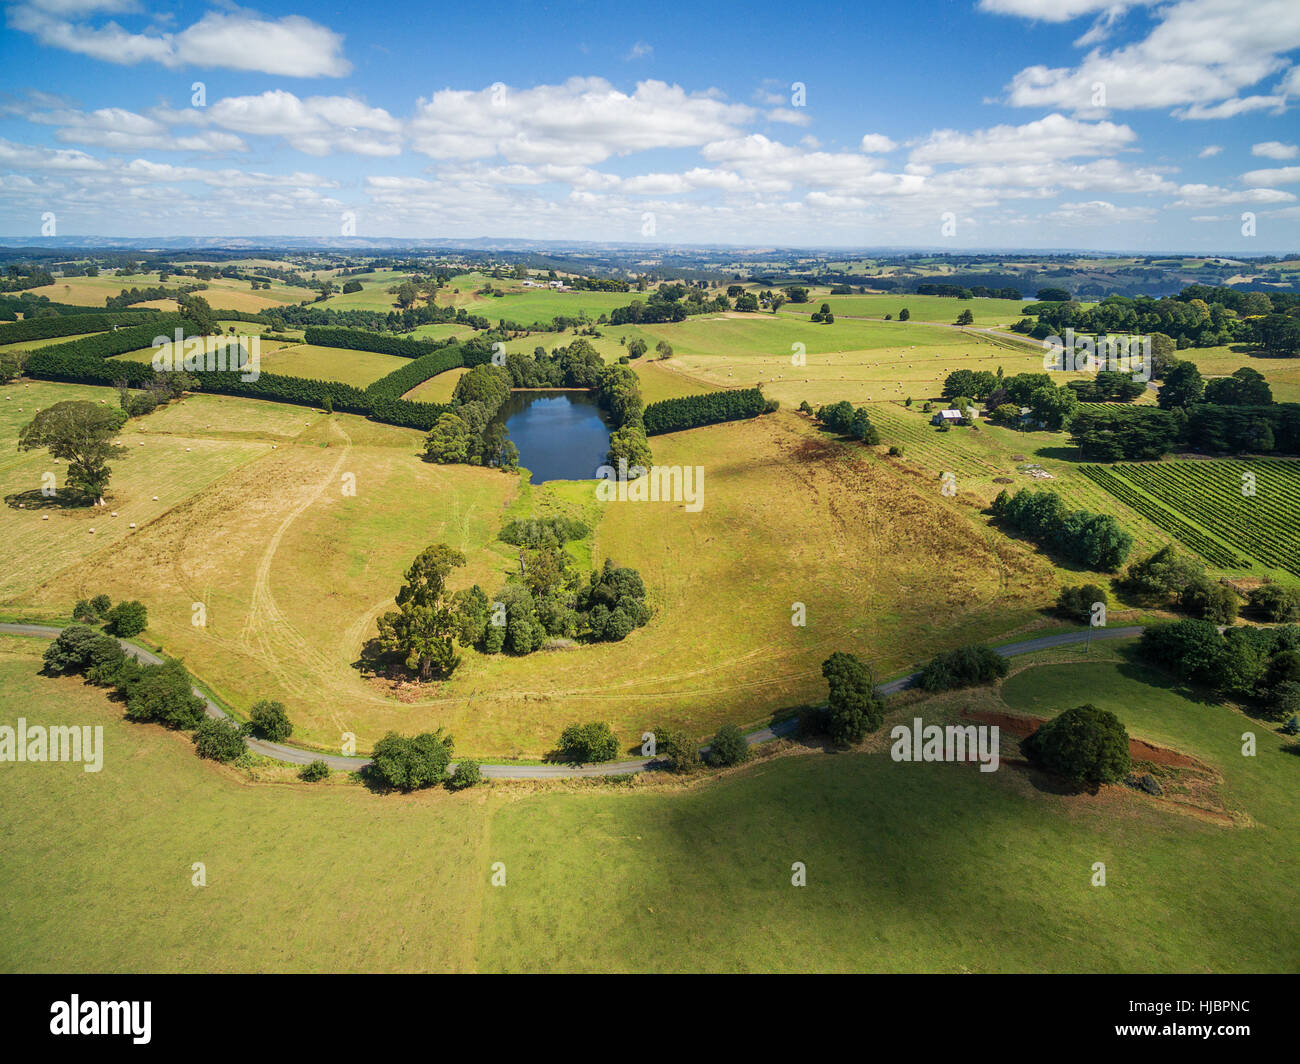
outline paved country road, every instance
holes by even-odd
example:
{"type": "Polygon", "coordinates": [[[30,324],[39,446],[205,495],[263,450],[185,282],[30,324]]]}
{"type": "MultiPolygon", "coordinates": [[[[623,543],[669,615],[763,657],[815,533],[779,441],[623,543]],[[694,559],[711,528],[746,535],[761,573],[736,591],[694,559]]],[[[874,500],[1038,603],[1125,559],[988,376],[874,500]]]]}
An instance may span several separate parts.
{"type": "MultiPolygon", "coordinates": [[[[653,758],[638,759],[579,766],[567,764],[523,765],[519,764],[483,764],[480,769],[485,777],[497,779],[549,779],[629,775],[662,767],[662,763],[653,758]]],[[[316,760],[324,761],[334,770],[355,771],[369,764],[369,759],[325,754],[321,752],[250,738],[244,741],[253,752],[286,763],[304,765],[316,760]]],[[[1085,630],[1039,637],[994,648],[999,655],[1007,658],[1053,648],[1083,643],[1088,640],[1089,632],[1085,630]]],[[[0,623],[0,634],[55,638],[62,629],[56,626],[18,623],[0,623]]],[[[792,734],[797,728],[797,720],[792,718],[746,735],[748,743],[754,745],[792,734]]],[[[1110,640],[1136,637],[1144,630],[1141,625],[1119,628],[1103,628],[1092,633],[1092,640],[1110,640]]],[[[161,664],[164,660],[156,654],[125,639],[119,639],[126,652],[147,664],[161,664]]],[[[919,674],[913,673],[879,686],[878,690],[883,696],[898,693],[913,683],[919,674]]],[[[207,716],[219,719],[230,716],[195,687],[194,693],[205,700],[207,716]]]]}

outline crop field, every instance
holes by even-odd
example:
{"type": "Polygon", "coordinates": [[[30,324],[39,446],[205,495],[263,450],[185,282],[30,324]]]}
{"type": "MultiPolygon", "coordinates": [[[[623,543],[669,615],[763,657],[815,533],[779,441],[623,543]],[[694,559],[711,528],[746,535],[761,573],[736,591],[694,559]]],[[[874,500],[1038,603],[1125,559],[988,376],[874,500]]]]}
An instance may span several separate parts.
{"type": "Polygon", "coordinates": [[[361,388],[366,386],[409,363],[409,358],[381,353],[303,344],[283,345],[272,351],[263,350],[261,358],[262,369],[266,372],[322,380],[334,380],[361,388]]]}
{"type": "Polygon", "coordinates": [[[1081,471],[1219,569],[1249,569],[1251,557],[1265,568],[1300,575],[1300,463],[1284,460],[1193,460],[1081,467],[1081,471]]]}
{"type": "Polygon", "coordinates": [[[955,474],[958,493],[982,508],[987,507],[1002,489],[1014,493],[1022,489],[1058,491],[1070,507],[1114,515],[1135,541],[1130,556],[1136,558],[1153,552],[1168,543],[1169,534],[1161,524],[1099,485],[1072,459],[1076,450],[1069,445],[1067,434],[1038,431],[1022,431],[981,422],[978,430],[960,426],[944,433],[929,424],[929,415],[897,403],[873,404],[869,414],[881,433],[880,454],[884,455],[890,445],[902,445],[904,456],[885,459],[901,468],[919,471],[938,491],[938,479],[945,471],[955,474]]]}
{"type": "Polygon", "coordinates": [[[1178,358],[1193,362],[1207,380],[1220,376],[1228,376],[1243,367],[1254,369],[1267,379],[1275,402],[1300,402],[1300,359],[1263,357],[1250,352],[1242,345],[1233,345],[1207,348],[1188,348],[1178,352],[1178,358]]]}
{"type": "MultiPolygon", "coordinates": [[[[58,574],[68,565],[114,555],[126,541],[143,533],[150,524],[226,474],[270,450],[270,443],[255,439],[214,439],[188,435],[180,425],[175,435],[151,436],[141,430],[149,418],[131,421],[119,438],[129,453],[111,461],[114,474],[106,508],[68,506],[60,499],[41,495],[42,475],[53,472],[58,489],[62,489],[67,468],[42,450],[20,452],[15,448],[19,432],[39,408],[74,399],[117,405],[118,397],[114,389],[31,381],[7,389],[0,410],[0,526],[0,537],[6,545],[6,563],[0,575],[0,598],[7,599],[46,581],[58,582],[58,574]]],[[[52,612],[66,616],[71,600],[52,612]]],[[[170,410],[157,412],[165,418],[170,410]]]]}
{"type": "Polygon", "coordinates": [[[0,908],[0,970],[11,971],[945,971],[990,972],[1293,971],[1300,959],[1291,888],[1300,835],[1291,804],[1293,766],[1278,737],[1265,732],[1256,758],[1240,757],[1241,716],[1231,706],[1188,698],[1111,646],[1097,646],[1087,664],[1053,651],[1000,687],[900,706],[887,719],[951,720],[964,707],[1050,716],[1079,701],[1079,692],[1120,716],[1132,733],[1198,758],[1220,778],[1214,791],[1239,823],[1200,818],[1118,786],[1079,796],[1054,793],[1010,761],[1016,743],[1003,735],[1003,767],[989,775],[956,765],[894,763],[878,739],[861,752],[833,756],[802,748],[689,786],[642,778],[629,787],[496,785],[456,796],[443,791],[384,797],[342,782],[250,786],[240,774],[197,759],[185,736],[123,721],[120,705],[76,679],[38,676],[43,641],[0,637],[0,717],[104,727],[104,768],[93,775],[69,764],[0,764],[0,804],[25,812],[11,822],[0,859],[7,904],[0,908]],[[806,889],[790,888],[790,864],[799,859],[809,869],[806,889]],[[1094,861],[1107,864],[1107,888],[1089,886],[1094,861]],[[493,861],[507,866],[507,886],[488,886],[493,861]],[[195,861],[205,864],[207,887],[190,885],[195,861]]]}
{"type": "Polygon", "coordinates": [[[688,318],[685,322],[659,325],[601,327],[607,339],[644,338],[651,353],[662,339],[673,345],[674,355],[669,368],[677,368],[709,389],[751,387],[761,382],[766,394],[794,406],[806,399],[815,406],[846,399],[857,403],[938,397],[948,374],[959,368],[995,371],[1000,365],[1006,375],[1042,371],[1042,353],[1029,346],[958,329],[922,324],[837,319],[833,325],[812,324],[788,315],[732,313],[688,318]],[[806,365],[796,366],[791,360],[802,352],[806,365]]]}
{"type": "MultiPolygon", "coordinates": [[[[163,283],[156,272],[121,277],[105,274],[95,277],[76,277],[32,290],[34,295],[47,297],[52,301],[89,306],[104,305],[109,297],[117,296],[123,289],[155,287],[161,284],[167,287],[176,288],[197,283],[193,277],[172,275],[163,283]]],[[[275,280],[270,289],[253,291],[248,281],[219,277],[206,282],[208,287],[196,293],[208,302],[213,309],[224,309],[253,313],[312,298],[315,293],[307,289],[293,288],[275,280]]],[[[136,306],[176,309],[174,300],[142,302],[136,306]]]]}
{"type": "Polygon", "coordinates": [[[447,403],[451,400],[456,384],[462,376],[469,372],[468,367],[456,367],[426,380],[405,394],[403,398],[415,401],[439,403],[447,403]]]}
{"type": "Polygon", "coordinates": [[[781,308],[780,315],[806,316],[819,309],[826,302],[836,318],[883,318],[888,314],[897,319],[900,311],[906,307],[912,321],[954,324],[963,310],[971,310],[975,326],[994,327],[1011,325],[1025,316],[1020,312],[1031,300],[1010,300],[979,298],[965,300],[947,297],[903,294],[829,295],[829,287],[810,287],[809,303],[800,304],[786,303],[781,308]]]}
{"type": "MultiPolygon", "coordinates": [[[[444,683],[417,687],[367,679],[356,667],[379,613],[389,608],[405,568],[424,545],[442,540],[466,552],[470,564],[453,575],[456,587],[478,582],[493,591],[515,563],[514,552],[494,539],[519,482],[496,471],[419,462],[420,434],[341,415],[326,418],[303,411],[303,428],[289,447],[280,442],[285,428],[259,422],[261,455],[139,529],[113,551],[98,553],[35,587],[32,573],[7,608],[35,615],[61,615],[75,599],[99,592],[141,598],[150,609],[150,637],[184,658],[231,705],[243,711],[259,698],[276,697],[290,706],[302,741],[334,750],[342,731],[354,731],[363,750],[390,728],[406,732],[446,725],[468,755],[535,757],[547,752],[566,723],[606,718],[629,743],[648,726],[674,721],[704,734],[726,720],[753,721],[820,695],[820,663],[832,649],[853,648],[885,672],[897,671],[938,646],[961,643],[975,624],[992,636],[1030,625],[1057,585],[1052,566],[1031,550],[969,520],[964,509],[851,447],[827,440],[793,413],[655,438],[657,462],[705,467],[705,506],[690,514],[679,504],[609,504],[596,532],[592,561],[610,558],[641,571],[657,614],[624,642],[516,658],[467,650],[458,673],[444,683]],[[791,603],[807,604],[808,626],[791,626],[791,603]],[[191,625],[192,603],[206,603],[207,628],[191,625]],[[345,473],[354,474],[355,496],[342,492],[345,473]]],[[[231,448],[231,423],[209,421],[206,409],[185,427],[213,424],[222,434],[204,439],[204,448],[231,448]]],[[[180,418],[186,402],[141,420],[142,433],[156,416],[180,418]]]]}

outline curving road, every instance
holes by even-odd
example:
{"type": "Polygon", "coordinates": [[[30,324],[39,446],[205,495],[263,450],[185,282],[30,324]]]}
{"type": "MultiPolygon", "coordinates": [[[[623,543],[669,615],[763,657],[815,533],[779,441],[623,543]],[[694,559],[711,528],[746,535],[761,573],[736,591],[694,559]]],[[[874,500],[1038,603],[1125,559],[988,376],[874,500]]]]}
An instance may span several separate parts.
{"type": "MultiPolygon", "coordinates": [[[[552,779],[628,775],[662,768],[664,763],[654,758],[639,758],[630,760],[578,766],[563,764],[526,765],[518,764],[484,764],[480,768],[484,777],[498,779],[552,779]]],[[[321,759],[334,770],[355,771],[371,763],[365,758],[339,756],[249,737],[244,741],[253,752],[286,763],[302,765],[321,759]]],[[[1007,658],[1087,641],[1090,633],[1086,630],[1039,637],[994,648],[999,655],[1007,658]]],[[[62,629],[56,626],[19,623],[0,623],[0,634],[39,637],[54,639],[62,629]]],[[[789,735],[797,729],[797,718],[792,718],[747,734],[746,739],[751,746],[789,735]]],[[[1118,628],[1104,628],[1093,632],[1091,638],[1098,641],[1130,638],[1142,634],[1143,625],[1118,628]]],[[[161,664],[164,660],[156,654],[125,639],[119,639],[125,651],[140,661],[149,664],[161,664]]],[[[898,693],[915,681],[920,673],[912,673],[881,685],[877,689],[882,696],[898,693]]],[[[230,716],[195,687],[193,692],[205,701],[207,716],[222,719],[230,716]]]]}

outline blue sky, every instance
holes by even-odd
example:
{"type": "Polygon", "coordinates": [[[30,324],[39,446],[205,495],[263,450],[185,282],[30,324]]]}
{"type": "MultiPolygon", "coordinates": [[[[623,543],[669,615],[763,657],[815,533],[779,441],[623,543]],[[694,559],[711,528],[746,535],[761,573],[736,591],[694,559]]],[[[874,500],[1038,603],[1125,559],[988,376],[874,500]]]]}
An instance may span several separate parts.
{"type": "Polygon", "coordinates": [[[146,0],[19,0],[5,4],[0,71],[0,236],[35,236],[52,213],[57,236],[319,236],[502,237],[686,244],[1003,247],[1284,252],[1300,249],[1300,3],[1290,0],[1177,0],[1159,4],[1087,0],[923,0],[907,5],[692,4],[642,7],[584,2],[474,5],[262,3],[255,7],[146,0]]]}

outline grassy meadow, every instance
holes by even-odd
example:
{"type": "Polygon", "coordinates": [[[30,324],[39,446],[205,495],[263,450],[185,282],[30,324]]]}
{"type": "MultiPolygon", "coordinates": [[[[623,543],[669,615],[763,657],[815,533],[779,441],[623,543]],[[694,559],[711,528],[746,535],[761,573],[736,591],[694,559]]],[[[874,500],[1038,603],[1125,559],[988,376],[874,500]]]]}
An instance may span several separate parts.
{"type": "Polygon", "coordinates": [[[40,640],[0,638],[0,720],[104,726],[104,768],[94,775],[73,764],[0,764],[0,802],[21,809],[0,852],[0,971],[38,971],[478,971],[1285,972],[1300,964],[1300,941],[1291,904],[1300,836],[1290,800],[1297,763],[1278,736],[1226,705],[1185,693],[1131,661],[1124,646],[1098,645],[1090,662],[1060,650],[1041,655],[996,688],[901,702],[862,750],[834,755],[794,744],[766,750],[758,763],[684,784],[658,775],[608,784],[499,784],[455,796],[443,790],[383,797],[335,776],[326,784],[299,784],[283,770],[254,770],[264,784],[195,757],[185,736],[123,721],[120,706],[76,679],[39,677],[40,640]],[[1000,771],[988,775],[962,765],[895,763],[888,755],[887,729],[898,720],[952,721],[964,708],[1049,716],[1081,700],[1081,693],[1122,717],[1132,734],[1203,761],[1210,784],[1188,804],[1114,787],[1073,795],[1015,762],[1015,740],[1004,731],[1000,771]],[[1257,757],[1242,758],[1239,735],[1248,728],[1260,734],[1257,757]],[[794,861],[807,868],[807,887],[790,886],[794,861]],[[1107,886],[1091,886],[1092,865],[1106,863],[1107,886]],[[207,886],[192,886],[193,863],[205,865],[207,886]],[[489,885],[495,862],[505,865],[506,885],[489,885]]]}

